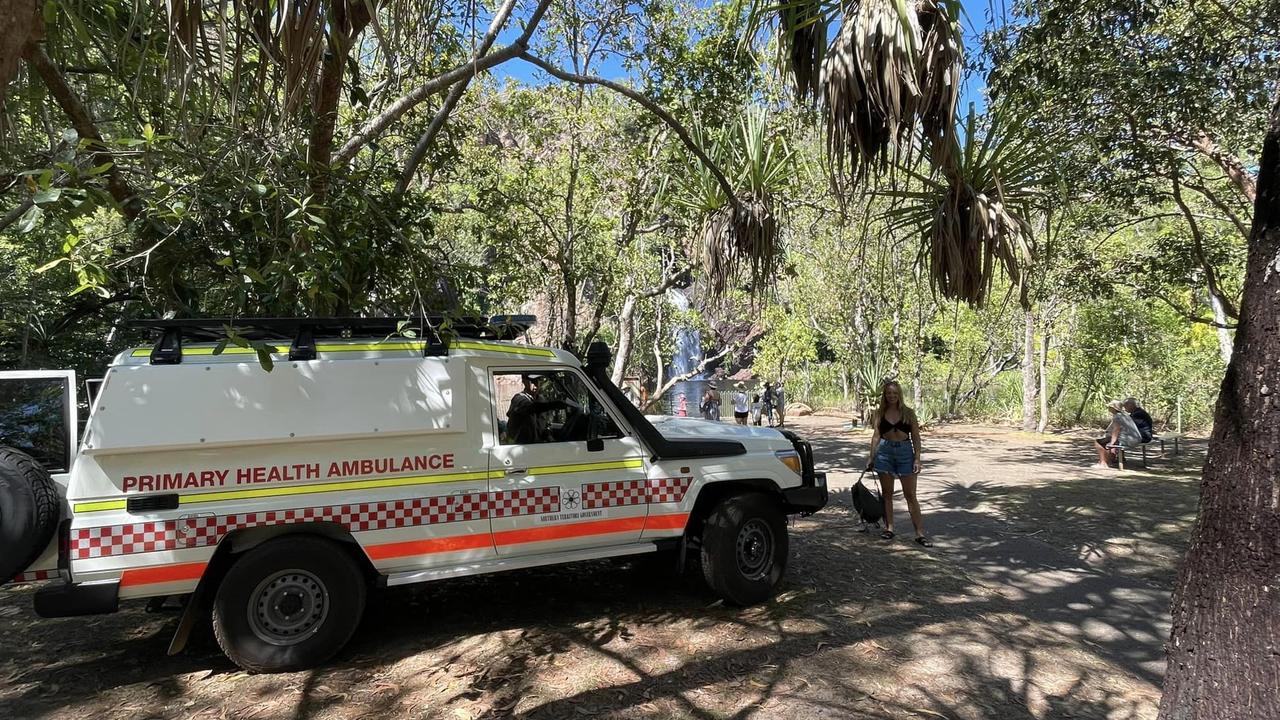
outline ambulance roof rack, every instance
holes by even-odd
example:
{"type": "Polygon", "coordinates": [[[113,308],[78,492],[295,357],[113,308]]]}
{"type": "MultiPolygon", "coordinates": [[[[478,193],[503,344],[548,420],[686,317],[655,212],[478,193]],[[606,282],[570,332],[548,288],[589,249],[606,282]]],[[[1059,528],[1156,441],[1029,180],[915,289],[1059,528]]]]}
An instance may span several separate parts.
{"type": "Polygon", "coordinates": [[[320,338],[359,338],[403,336],[411,332],[417,337],[425,339],[424,356],[447,355],[449,339],[453,337],[492,340],[512,340],[524,334],[537,321],[533,315],[458,316],[431,316],[295,318],[188,318],[131,320],[124,323],[126,327],[152,330],[162,335],[151,353],[150,364],[177,364],[181,362],[183,339],[198,342],[218,342],[226,339],[228,326],[245,340],[291,340],[289,360],[312,360],[316,358],[315,339],[320,338]]]}

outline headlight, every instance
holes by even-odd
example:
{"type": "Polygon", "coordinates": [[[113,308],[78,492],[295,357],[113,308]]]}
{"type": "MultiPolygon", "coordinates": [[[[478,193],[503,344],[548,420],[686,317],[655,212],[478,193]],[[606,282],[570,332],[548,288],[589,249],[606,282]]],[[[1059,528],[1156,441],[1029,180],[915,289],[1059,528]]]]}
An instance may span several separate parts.
{"type": "Polygon", "coordinates": [[[802,474],[802,462],[797,452],[793,450],[784,450],[775,452],[775,456],[785,465],[798,475],[802,474]]]}

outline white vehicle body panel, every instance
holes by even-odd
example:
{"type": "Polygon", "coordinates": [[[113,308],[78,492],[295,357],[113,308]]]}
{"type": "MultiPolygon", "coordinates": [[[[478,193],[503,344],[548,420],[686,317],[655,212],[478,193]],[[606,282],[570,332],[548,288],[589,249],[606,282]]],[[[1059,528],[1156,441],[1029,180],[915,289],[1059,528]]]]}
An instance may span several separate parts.
{"type": "MultiPolygon", "coordinates": [[[[69,479],[67,507],[70,524],[65,565],[72,583],[118,582],[120,598],[191,593],[221,542],[234,533],[275,533],[317,523],[353,538],[373,566],[392,585],[586,558],[652,551],[654,540],[682,537],[699,493],[710,482],[750,479],[784,489],[800,485],[801,477],[775,456],[793,445],[777,431],[684,419],[652,418],[664,437],[738,440],[747,453],[702,459],[658,460],[614,408],[610,413],[622,434],[592,451],[584,441],[503,446],[499,437],[492,373],[547,369],[583,373],[577,359],[563,351],[493,342],[454,342],[447,357],[423,357],[423,342],[338,341],[318,345],[318,360],[293,362],[280,347],[271,373],[264,370],[253,353],[233,347],[215,356],[212,345],[185,346],[181,364],[150,366],[147,347],[123,352],[107,372],[69,479]]],[[[32,569],[56,568],[59,553],[53,546],[32,569]]]]}

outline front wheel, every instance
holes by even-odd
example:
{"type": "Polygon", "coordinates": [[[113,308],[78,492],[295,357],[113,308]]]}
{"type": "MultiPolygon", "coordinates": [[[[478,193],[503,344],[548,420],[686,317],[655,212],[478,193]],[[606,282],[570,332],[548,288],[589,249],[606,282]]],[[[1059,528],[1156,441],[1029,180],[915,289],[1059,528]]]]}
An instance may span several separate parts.
{"type": "Polygon", "coordinates": [[[278,672],[306,669],[327,661],[349,641],[361,618],[365,606],[366,581],[359,567],[344,548],[332,541],[315,536],[298,535],[274,539],[250,551],[232,566],[218,588],[213,610],[213,629],[219,646],[236,665],[249,672],[278,672]]]}
{"type": "Polygon", "coordinates": [[[701,563],[705,579],[712,590],[728,603],[745,606],[760,602],[772,596],[785,571],[788,555],[788,540],[785,518],[776,501],[761,493],[749,493],[728,498],[720,502],[708,516],[702,538],[701,563]]]}

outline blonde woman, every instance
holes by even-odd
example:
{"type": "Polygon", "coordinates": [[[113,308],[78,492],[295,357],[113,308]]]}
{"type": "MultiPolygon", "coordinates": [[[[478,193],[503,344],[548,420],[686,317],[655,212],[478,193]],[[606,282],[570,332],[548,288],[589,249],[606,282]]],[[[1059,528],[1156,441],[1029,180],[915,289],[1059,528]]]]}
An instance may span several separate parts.
{"type": "Polygon", "coordinates": [[[916,535],[915,542],[924,547],[932,547],[932,543],[925,534],[916,489],[920,463],[921,444],[918,421],[913,410],[903,404],[901,387],[895,380],[883,382],[879,407],[872,418],[873,431],[867,468],[874,468],[879,477],[883,496],[885,529],[881,537],[887,540],[894,538],[893,511],[894,477],[900,480],[916,535]]]}

